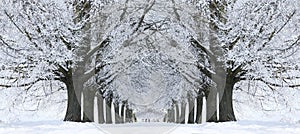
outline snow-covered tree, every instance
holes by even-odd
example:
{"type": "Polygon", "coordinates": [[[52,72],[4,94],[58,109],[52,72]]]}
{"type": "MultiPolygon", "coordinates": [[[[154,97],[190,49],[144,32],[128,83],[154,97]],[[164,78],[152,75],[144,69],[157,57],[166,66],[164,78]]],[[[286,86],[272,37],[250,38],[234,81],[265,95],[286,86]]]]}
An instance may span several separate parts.
{"type": "Polygon", "coordinates": [[[191,96],[193,100],[197,93],[202,91],[202,84],[206,82],[199,79],[203,74],[194,64],[197,60],[199,64],[208,65],[205,61],[205,57],[195,54],[195,50],[189,43],[191,32],[181,25],[177,15],[174,11],[176,7],[174,1],[154,0],[156,1],[126,1],[124,10],[126,8],[125,17],[121,26],[116,29],[117,34],[111,34],[112,39],[108,48],[102,50],[100,59],[97,64],[109,64],[99,72],[99,80],[103,74],[108,74],[112,72],[120,72],[114,74],[112,83],[104,90],[113,91],[115,96],[124,100],[128,100],[129,104],[138,111],[150,109],[160,110],[170,108],[174,101],[186,101],[187,96],[191,96]],[[193,75],[197,75],[197,80],[193,80],[193,75]],[[156,82],[153,77],[162,79],[156,82]],[[155,93],[160,91],[160,94],[155,93]]]}
{"type": "MultiPolygon", "coordinates": [[[[211,64],[214,68],[214,74],[208,71],[204,68],[199,68],[205,71],[207,76],[211,76],[213,81],[217,84],[217,88],[220,95],[220,108],[219,121],[225,121],[236,120],[234,114],[232,104],[232,92],[236,83],[243,80],[250,80],[261,81],[267,85],[272,89],[275,87],[294,87],[299,86],[299,83],[295,83],[298,78],[296,77],[299,72],[299,62],[295,59],[298,57],[299,43],[299,2],[291,0],[283,1],[257,1],[253,0],[245,1],[233,1],[214,0],[210,1],[198,1],[195,5],[193,10],[198,9],[198,12],[190,12],[196,16],[193,17],[194,23],[188,27],[202,27],[198,30],[195,28],[197,34],[193,37],[192,43],[196,44],[201,49],[209,56],[211,64]]],[[[186,22],[187,26],[190,23],[186,22]]]]}
{"type": "Polygon", "coordinates": [[[84,87],[84,83],[88,81],[95,73],[95,68],[93,58],[98,49],[105,46],[110,41],[101,32],[106,33],[105,30],[109,29],[107,25],[102,24],[97,28],[104,30],[100,32],[96,32],[96,37],[91,36],[91,31],[92,19],[97,22],[106,21],[97,13],[96,9],[100,10],[99,6],[110,3],[94,3],[90,1],[32,1],[28,0],[16,1],[7,0],[2,2],[5,6],[1,6],[1,15],[3,19],[1,23],[1,46],[1,51],[3,51],[6,58],[13,58],[13,60],[5,59],[9,63],[4,66],[4,70],[14,69],[12,74],[4,73],[13,76],[14,83],[10,83],[1,86],[9,87],[14,86],[29,86],[34,84],[38,81],[45,80],[58,80],[64,83],[68,92],[68,105],[65,120],[72,121],[81,121],[81,109],[80,107],[81,93],[84,87]],[[99,42],[91,42],[97,37],[99,42]],[[19,75],[25,75],[20,78],[19,75]],[[17,82],[22,80],[22,83],[17,82]],[[102,20],[97,21],[98,18],[102,20]]]}
{"type": "MultiPolygon", "coordinates": [[[[103,96],[107,103],[107,123],[112,122],[110,112],[112,103],[117,107],[124,102],[128,103],[120,109],[127,107],[141,112],[153,110],[163,112],[167,109],[179,109],[178,104],[185,107],[187,103],[193,108],[194,99],[197,98],[197,112],[196,123],[200,121],[203,94],[207,100],[208,121],[227,121],[236,120],[232,104],[232,95],[235,84],[244,80],[259,81],[267,85],[273,90],[277,87],[299,87],[298,79],[299,69],[299,30],[300,3],[295,0],[278,1],[280,0],[263,1],[251,0],[244,1],[240,0],[227,1],[223,0],[211,0],[207,1],[197,0],[95,0],[51,0],[47,1],[41,0],[34,1],[30,0],[2,0],[0,10],[0,30],[1,72],[4,82],[1,87],[29,87],[39,81],[55,80],[64,83],[68,92],[68,105],[65,120],[72,121],[81,121],[81,96],[83,92],[84,108],[83,121],[93,121],[94,95],[99,94],[99,104],[103,103],[103,96]],[[217,118],[217,99],[218,93],[220,97],[219,112],[219,120],[217,118]]],[[[193,123],[193,110],[191,109],[190,117],[188,122],[193,123]]],[[[104,123],[103,114],[99,114],[100,123],[104,123]]]]}

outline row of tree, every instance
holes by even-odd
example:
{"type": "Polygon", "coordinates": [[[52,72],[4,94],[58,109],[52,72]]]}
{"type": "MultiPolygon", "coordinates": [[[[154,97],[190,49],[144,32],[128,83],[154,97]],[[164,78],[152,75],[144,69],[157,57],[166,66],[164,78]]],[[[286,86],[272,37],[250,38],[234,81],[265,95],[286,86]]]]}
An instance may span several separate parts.
{"type": "MultiPolygon", "coordinates": [[[[64,84],[68,95],[67,109],[64,121],[93,121],[94,96],[98,93],[99,103],[105,98],[109,111],[113,98],[118,104],[126,100],[132,108],[139,108],[131,93],[146,93],[152,87],[163,89],[163,93],[152,106],[167,109],[187,98],[192,106],[193,99],[197,98],[197,104],[201,104],[203,96],[206,96],[207,104],[208,121],[236,121],[233,109],[232,98],[235,84],[243,80],[258,81],[266,85],[272,90],[284,87],[298,87],[297,79],[299,79],[299,49],[300,31],[299,27],[300,15],[300,2],[293,0],[280,1],[276,0],[256,0],[242,1],[211,0],[207,1],[197,0],[173,0],[169,1],[159,0],[120,0],[116,1],[98,0],[59,0],[41,1],[23,0],[19,1],[9,0],[2,0],[0,10],[1,79],[6,82],[1,83],[0,87],[24,87],[28,89],[39,81],[59,81],[64,84]],[[154,80],[152,84],[142,82],[149,79],[148,74],[154,78],[163,77],[161,84],[154,80]],[[81,119],[81,100],[83,100],[84,114],[81,119]],[[153,75],[154,71],[162,73],[153,75]],[[131,81],[124,82],[128,77],[131,81]],[[139,67],[145,68],[139,72],[139,67]],[[217,100],[220,102],[218,107],[217,100]]],[[[200,117],[196,116],[198,122],[200,117]]]]}

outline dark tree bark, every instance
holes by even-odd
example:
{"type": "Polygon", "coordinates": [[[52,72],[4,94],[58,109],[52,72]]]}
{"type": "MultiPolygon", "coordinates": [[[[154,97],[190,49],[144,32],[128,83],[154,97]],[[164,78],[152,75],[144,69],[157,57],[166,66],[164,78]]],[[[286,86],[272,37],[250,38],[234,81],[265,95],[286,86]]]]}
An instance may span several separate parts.
{"type": "MultiPolygon", "coordinates": [[[[83,88],[84,81],[88,80],[83,78],[84,75],[85,61],[78,63],[76,68],[72,69],[73,68],[68,68],[67,72],[63,67],[59,66],[59,71],[64,74],[64,80],[63,80],[67,87],[68,97],[67,111],[65,116],[64,121],[75,121],[77,122],[82,121],[81,118],[81,95],[83,88]]],[[[87,23],[83,29],[82,28],[82,32],[86,32],[87,34],[86,35],[88,36],[83,36],[83,38],[81,44],[83,44],[80,49],[77,49],[80,51],[76,51],[76,55],[80,57],[80,56],[84,56],[89,50],[90,44],[89,31],[90,27],[90,23],[87,23]]],[[[74,2],[73,9],[74,12],[79,14],[84,13],[84,10],[89,10],[90,6],[86,6],[85,9],[80,9],[80,4],[74,2]]],[[[74,17],[74,23],[78,23],[82,20],[84,16],[80,15],[81,16],[74,17]]],[[[72,65],[72,61],[68,61],[66,66],[72,65]]],[[[88,120],[87,118],[84,119],[88,120]]],[[[68,43],[67,46],[69,46],[68,43]]],[[[90,4],[89,2],[88,5],[90,4]]]]}
{"type": "Polygon", "coordinates": [[[133,114],[133,110],[128,108],[128,106],[125,108],[127,109],[126,112],[126,121],[127,123],[132,122],[133,122],[132,118],[133,114]]]}
{"type": "Polygon", "coordinates": [[[106,99],[106,106],[105,104],[106,108],[106,124],[112,124],[112,119],[111,108],[112,100],[111,96],[108,96],[106,99]]]}
{"type": "Polygon", "coordinates": [[[83,122],[94,122],[94,102],[95,94],[95,90],[93,88],[95,87],[86,87],[86,88],[83,92],[83,103],[84,101],[83,108],[83,122]]]}
{"type": "Polygon", "coordinates": [[[173,122],[174,123],[175,122],[174,117],[175,117],[174,114],[174,108],[173,107],[170,109],[168,109],[168,122],[173,122]]]}
{"type": "Polygon", "coordinates": [[[197,107],[196,118],[195,122],[199,124],[201,123],[202,119],[202,113],[203,99],[203,95],[199,94],[197,98],[197,107]]]}
{"type": "Polygon", "coordinates": [[[234,113],[232,101],[233,89],[236,82],[235,79],[235,77],[230,70],[229,68],[227,71],[226,82],[226,84],[224,90],[223,96],[220,100],[219,109],[220,107],[219,113],[220,111],[219,120],[220,122],[231,121],[236,121],[235,115],[234,113]]]}
{"type": "Polygon", "coordinates": [[[98,93],[97,95],[97,99],[98,113],[98,122],[101,124],[105,123],[104,117],[103,102],[103,98],[102,94],[98,93]]]}
{"type": "Polygon", "coordinates": [[[126,111],[125,112],[126,109],[125,108],[127,104],[127,102],[126,101],[122,101],[121,112],[121,123],[124,123],[125,122],[124,118],[126,111]]]}
{"type": "Polygon", "coordinates": [[[176,102],[174,103],[175,107],[176,114],[175,119],[176,123],[180,123],[180,119],[179,110],[178,102],[176,102]]]}
{"type": "Polygon", "coordinates": [[[171,109],[168,109],[167,112],[166,116],[166,120],[168,123],[171,122],[171,118],[170,120],[171,116],[171,109]]]}
{"type": "Polygon", "coordinates": [[[70,70],[67,74],[65,79],[64,82],[66,84],[67,90],[68,101],[67,104],[67,110],[65,116],[64,121],[71,121],[80,122],[81,120],[81,108],[80,101],[79,101],[81,97],[77,96],[76,93],[75,88],[73,82],[72,71],[70,68],[70,70]]]}
{"type": "Polygon", "coordinates": [[[217,119],[217,100],[216,102],[217,96],[217,89],[215,87],[211,87],[210,86],[209,91],[205,92],[206,100],[207,100],[206,103],[206,118],[207,122],[215,122],[219,121],[217,119]]]}
{"type": "MultiPolygon", "coordinates": [[[[209,38],[210,48],[211,52],[215,55],[210,57],[212,62],[213,63],[214,63],[216,73],[214,74],[212,79],[217,85],[217,90],[219,93],[220,100],[219,109],[219,121],[234,121],[236,120],[234,114],[232,104],[232,92],[234,84],[234,77],[231,72],[230,69],[226,68],[225,70],[224,66],[225,64],[217,60],[219,58],[223,58],[225,54],[224,55],[224,50],[221,46],[220,39],[219,41],[218,36],[217,36],[219,32],[223,31],[216,22],[218,21],[223,23],[225,24],[227,20],[225,16],[224,15],[226,12],[226,7],[227,5],[225,0],[218,1],[214,0],[212,0],[209,4],[209,9],[211,13],[209,17],[214,18],[209,22],[210,32],[209,38]]],[[[229,60],[228,63],[230,62],[229,60]]]]}
{"type": "Polygon", "coordinates": [[[191,124],[195,123],[194,118],[194,99],[191,95],[188,99],[189,110],[188,123],[191,124]]]}
{"type": "Polygon", "coordinates": [[[122,118],[119,114],[120,109],[119,111],[119,109],[120,105],[119,107],[119,102],[115,102],[114,104],[115,108],[115,120],[116,124],[122,123],[122,118]]]}
{"type": "Polygon", "coordinates": [[[133,119],[132,122],[137,122],[137,119],[135,113],[132,113],[133,118],[131,119],[133,119]]]}
{"type": "MultiPolygon", "coordinates": [[[[69,91],[70,89],[70,94],[68,93],[68,101],[68,105],[66,117],[68,117],[68,118],[65,118],[65,121],[82,121],[81,118],[81,101],[82,97],[81,97],[84,85],[84,84],[87,80],[87,78],[84,78],[84,62],[79,62],[76,68],[74,72],[73,69],[69,68],[67,74],[65,74],[66,80],[68,85],[67,90],[69,91]],[[76,120],[69,120],[69,118],[70,115],[68,115],[70,112],[68,110],[76,111],[76,117],[77,115],[76,120]],[[71,87],[69,89],[68,86],[71,87]],[[69,84],[73,84],[71,85],[69,85],[69,84]],[[74,99],[77,98],[77,100],[74,99]],[[69,100],[70,99],[72,100],[69,100]]],[[[71,113],[73,114],[75,113],[73,112],[71,113]]]]}
{"type": "MultiPolygon", "coordinates": [[[[67,74],[63,72],[62,72],[65,76],[68,82],[67,82],[68,97],[68,101],[67,112],[65,116],[65,121],[82,121],[81,118],[81,95],[83,90],[83,86],[85,82],[86,82],[88,78],[84,78],[85,69],[86,61],[80,61],[82,62],[78,62],[76,68],[72,69],[70,67],[67,74]],[[73,86],[73,88],[71,88],[71,83],[73,86]],[[68,88],[69,85],[70,88],[68,88]]],[[[90,27],[91,27],[90,23],[86,23],[86,24],[82,30],[82,32],[86,33],[82,38],[81,44],[82,44],[78,50],[79,51],[75,51],[76,55],[80,57],[80,56],[84,57],[89,50],[90,48],[90,41],[91,43],[90,36],[90,27]]],[[[90,9],[91,5],[90,1],[85,1],[85,3],[76,3],[76,1],[74,1],[73,10],[75,13],[82,14],[75,17],[74,18],[74,23],[78,23],[84,19],[86,12],[90,9]],[[83,6],[80,4],[86,4],[85,8],[80,7],[83,6]]],[[[72,65],[72,61],[66,63],[69,65],[72,65]]],[[[62,67],[61,70],[65,70],[62,67]]]]}

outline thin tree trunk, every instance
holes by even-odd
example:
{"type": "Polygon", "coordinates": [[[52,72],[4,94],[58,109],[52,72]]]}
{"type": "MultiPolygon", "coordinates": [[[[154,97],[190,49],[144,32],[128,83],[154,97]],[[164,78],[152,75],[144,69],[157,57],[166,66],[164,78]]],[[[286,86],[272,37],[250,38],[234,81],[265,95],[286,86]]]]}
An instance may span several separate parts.
{"type": "Polygon", "coordinates": [[[168,114],[165,114],[163,120],[163,122],[168,122],[168,118],[167,120],[168,114]]]}
{"type": "Polygon", "coordinates": [[[197,98],[197,106],[196,119],[195,123],[196,121],[196,123],[200,124],[202,119],[202,111],[203,101],[203,97],[200,93],[197,98]]]}
{"type": "Polygon", "coordinates": [[[174,108],[173,107],[170,109],[168,109],[168,122],[170,122],[174,123],[175,122],[174,117],[175,117],[174,114],[174,108]]]}
{"type": "Polygon", "coordinates": [[[171,118],[170,120],[171,116],[171,109],[168,109],[167,112],[167,116],[166,120],[168,123],[171,122],[171,118]]]}
{"type": "Polygon", "coordinates": [[[188,99],[189,111],[188,122],[189,124],[193,124],[194,122],[194,99],[191,95],[188,99]]]}
{"type": "Polygon", "coordinates": [[[182,102],[181,105],[181,111],[180,120],[181,124],[185,124],[185,114],[186,106],[186,102],[182,102]]]}
{"type": "Polygon", "coordinates": [[[131,122],[137,122],[137,119],[135,113],[132,113],[133,118],[132,116],[133,121],[131,122]]]}
{"type": "Polygon", "coordinates": [[[126,102],[124,101],[122,102],[121,111],[121,123],[124,123],[125,121],[124,117],[125,113],[126,108],[125,110],[126,104],[126,102]]]}
{"type": "Polygon", "coordinates": [[[112,115],[111,110],[112,98],[111,97],[107,97],[106,100],[106,106],[105,104],[106,108],[106,124],[112,124],[112,115]]]}
{"type": "Polygon", "coordinates": [[[103,98],[102,94],[98,93],[97,98],[98,113],[98,122],[101,124],[105,123],[104,117],[103,104],[103,98]]]}
{"type": "Polygon", "coordinates": [[[126,122],[133,122],[132,118],[133,110],[128,108],[127,106],[126,110],[127,108],[126,113],[126,122]]]}
{"type": "Polygon", "coordinates": [[[175,104],[175,108],[176,114],[175,119],[176,123],[180,123],[180,119],[179,110],[178,102],[175,102],[174,106],[175,104]]]}
{"type": "Polygon", "coordinates": [[[122,123],[122,121],[120,120],[122,120],[120,115],[119,114],[119,102],[115,102],[114,104],[115,108],[115,120],[116,124],[122,123]]]}

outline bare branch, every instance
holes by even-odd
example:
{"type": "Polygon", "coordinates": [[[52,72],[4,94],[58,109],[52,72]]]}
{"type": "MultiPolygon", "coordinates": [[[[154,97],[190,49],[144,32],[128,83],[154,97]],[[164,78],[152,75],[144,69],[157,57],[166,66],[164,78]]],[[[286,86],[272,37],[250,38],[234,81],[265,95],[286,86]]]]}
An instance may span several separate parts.
{"type": "Polygon", "coordinates": [[[180,16],[175,6],[176,2],[175,4],[175,0],[172,0],[173,6],[173,10],[175,14],[177,21],[181,22],[179,21],[181,21],[180,16]]]}
{"type": "Polygon", "coordinates": [[[23,30],[17,25],[13,19],[13,16],[10,16],[6,10],[4,12],[7,17],[9,18],[10,22],[12,22],[12,23],[18,30],[20,32],[32,43],[33,43],[33,44],[39,51],[43,51],[43,49],[38,46],[39,45],[35,43],[32,39],[33,39],[29,33],[25,28],[23,30]]]}
{"type": "Polygon", "coordinates": [[[141,27],[143,22],[146,15],[151,9],[155,3],[155,0],[153,0],[152,3],[149,3],[151,4],[146,6],[148,7],[145,7],[143,14],[140,19],[135,29],[134,29],[132,34],[130,35],[132,35],[137,32],[140,27],[141,27]]]}
{"type": "Polygon", "coordinates": [[[41,79],[37,79],[37,80],[27,83],[20,84],[16,85],[10,84],[12,85],[6,84],[8,85],[4,84],[0,84],[0,87],[10,88],[11,87],[25,87],[33,85],[38,82],[42,80],[41,79]]]}
{"type": "Polygon", "coordinates": [[[128,6],[127,5],[129,0],[126,0],[125,2],[125,6],[121,15],[120,16],[120,22],[124,20],[126,12],[127,12],[128,6]]]}
{"type": "Polygon", "coordinates": [[[291,88],[300,87],[300,84],[286,85],[274,83],[267,81],[262,78],[256,78],[258,79],[254,79],[254,80],[263,82],[264,83],[269,86],[276,87],[287,87],[291,88]]]}

